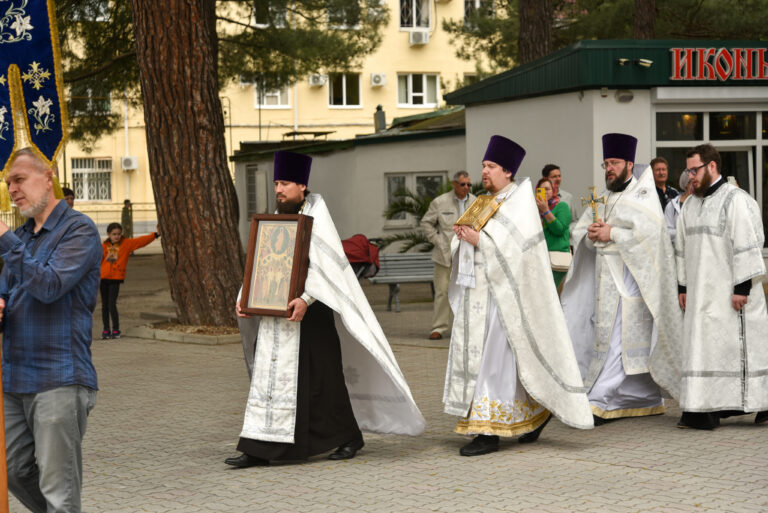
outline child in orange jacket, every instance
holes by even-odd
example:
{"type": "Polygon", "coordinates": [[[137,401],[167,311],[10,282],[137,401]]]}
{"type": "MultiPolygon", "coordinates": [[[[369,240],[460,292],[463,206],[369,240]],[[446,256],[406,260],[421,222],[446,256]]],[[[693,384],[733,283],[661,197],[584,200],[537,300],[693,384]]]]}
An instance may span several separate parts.
{"type": "Polygon", "coordinates": [[[102,334],[102,339],[120,339],[119,318],[116,304],[120,285],[125,280],[127,262],[132,252],[147,245],[160,236],[158,232],[135,238],[122,238],[122,226],[118,223],[110,223],[107,228],[108,237],[103,244],[103,256],[101,264],[101,276],[100,289],[102,301],[102,315],[104,328],[102,334]],[[110,330],[110,315],[112,320],[112,330],[110,330]]]}

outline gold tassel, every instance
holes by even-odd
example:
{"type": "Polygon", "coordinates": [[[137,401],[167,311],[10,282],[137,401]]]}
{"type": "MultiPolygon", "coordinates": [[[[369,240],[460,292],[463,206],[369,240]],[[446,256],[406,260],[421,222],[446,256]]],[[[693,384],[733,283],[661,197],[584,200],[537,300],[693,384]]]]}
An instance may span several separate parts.
{"type": "Polygon", "coordinates": [[[0,180],[0,211],[5,212],[12,212],[11,200],[7,183],[3,180],[0,180]]]}
{"type": "Polygon", "coordinates": [[[52,181],[56,200],[57,199],[62,199],[64,198],[64,194],[61,186],[57,176],[55,173],[52,173],[52,181]]]}

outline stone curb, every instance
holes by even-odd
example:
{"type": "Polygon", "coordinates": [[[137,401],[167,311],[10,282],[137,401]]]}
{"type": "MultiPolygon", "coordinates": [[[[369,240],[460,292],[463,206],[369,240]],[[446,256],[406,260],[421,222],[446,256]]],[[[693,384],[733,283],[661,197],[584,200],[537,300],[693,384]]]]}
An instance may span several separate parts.
{"type": "Polygon", "coordinates": [[[224,335],[207,335],[186,333],[157,329],[150,326],[139,326],[126,329],[124,336],[144,339],[157,340],[177,343],[181,343],[203,345],[219,345],[240,343],[241,339],[240,334],[224,335]]]}

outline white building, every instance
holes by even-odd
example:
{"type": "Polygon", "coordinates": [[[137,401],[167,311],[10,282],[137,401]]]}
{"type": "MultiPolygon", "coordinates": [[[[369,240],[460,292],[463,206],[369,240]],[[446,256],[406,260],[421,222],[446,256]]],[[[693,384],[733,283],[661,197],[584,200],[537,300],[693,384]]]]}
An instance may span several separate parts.
{"type": "Polygon", "coordinates": [[[521,144],[528,151],[518,175],[538,179],[545,163],[559,164],[563,173],[563,188],[578,198],[586,195],[588,186],[604,184],[601,137],[608,132],[622,132],[638,137],[637,162],[647,164],[656,156],[664,156],[670,163],[669,183],[675,186],[685,165],[685,151],[701,143],[710,143],[720,150],[723,161],[723,174],[736,177],[739,185],[755,198],[763,213],[763,224],[768,229],[768,44],[764,41],[583,41],[534,62],[484,80],[446,95],[449,104],[466,106],[466,168],[473,171],[478,169],[490,135],[501,134],[521,144]]]}

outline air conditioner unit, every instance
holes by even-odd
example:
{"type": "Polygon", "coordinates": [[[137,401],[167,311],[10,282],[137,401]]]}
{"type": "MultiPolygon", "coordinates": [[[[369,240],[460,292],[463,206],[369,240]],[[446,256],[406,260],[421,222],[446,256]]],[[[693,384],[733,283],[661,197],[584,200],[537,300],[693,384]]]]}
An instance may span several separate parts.
{"type": "Polygon", "coordinates": [[[372,88],[373,87],[378,87],[382,86],[386,84],[386,75],[383,73],[371,73],[370,78],[372,88]]]}
{"type": "Polygon", "coordinates": [[[327,76],[320,74],[309,74],[309,83],[310,87],[320,87],[325,85],[327,81],[327,76]]]}
{"type": "Polygon", "coordinates": [[[409,32],[409,42],[411,46],[420,45],[426,45],[429,41],[429,32],[426,30],[414,30],[409,32]]]}
{"type": "Polygon", "coordinates": [[[121,164],[122,170],[126,171],[130,170],[134,170],[138,168],[138,161],[137,157],[133,156],[123,156],[121,159],[121,164]]]}

